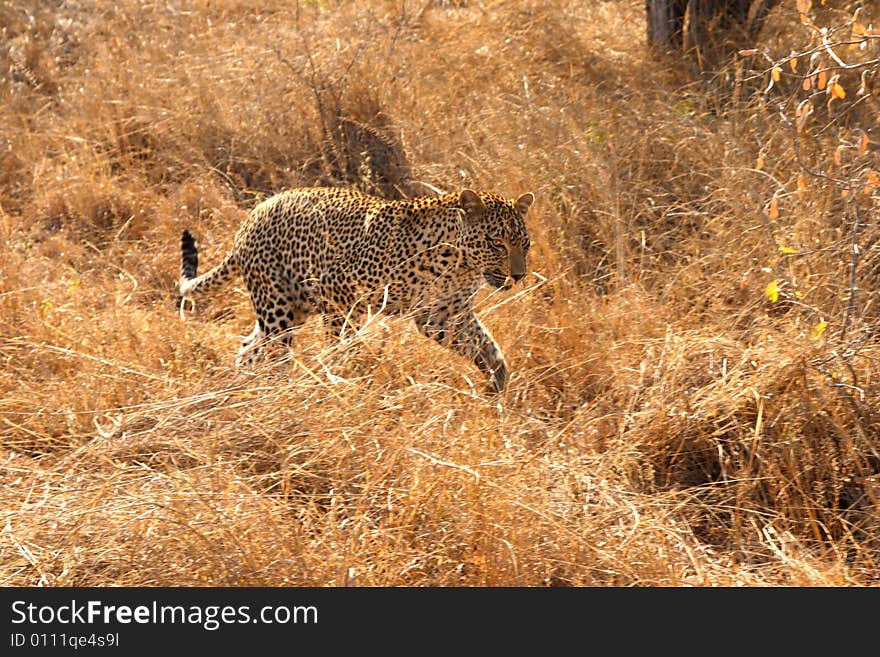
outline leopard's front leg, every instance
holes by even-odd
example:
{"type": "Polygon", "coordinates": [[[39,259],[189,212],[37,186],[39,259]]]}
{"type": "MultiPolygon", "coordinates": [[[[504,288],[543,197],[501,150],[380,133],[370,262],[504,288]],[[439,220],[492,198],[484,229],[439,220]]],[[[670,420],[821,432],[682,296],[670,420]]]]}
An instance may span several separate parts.
{"type": "Polygon", "coordinates": [[[456,314],[449,314],[445,312],[425,313],[415,317],[420,332],[441,344],[452,349],[473,361],[481,371],[489,377],[494,391],[500,393],[504,390],[508,382],[509,374],[506,362],[500,349],[488,331],[481,323],[472,310],[468,309],[456,314]]]}
{"type": "Polygon", "coordinates": [[[325,332],[335,338],[341,338],[352,332],[356,332],[359,327],[359,311],[355,287],[351,281],[347,269],[340,263],[336,262],[329,266],[320,276],[320,297],[318,308],[321,314],[325,332]]]}

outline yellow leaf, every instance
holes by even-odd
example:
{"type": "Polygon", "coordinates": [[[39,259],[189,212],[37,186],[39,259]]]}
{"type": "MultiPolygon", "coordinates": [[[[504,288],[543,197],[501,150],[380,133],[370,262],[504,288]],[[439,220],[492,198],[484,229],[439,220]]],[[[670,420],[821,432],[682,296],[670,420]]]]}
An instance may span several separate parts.
{"type": "Polygon", "coordinates": [[[807,14],[811,9],[812,4],[812,0],[797,0],[796,6],[799,13],[803,14],[807,14]]]}
{"type": "Polygon", "coordinates": [[[779,82],[781,77],[781,69],[778,67],[774,66],[771,73],[773,81],[775,82],[779,82]]]}
{"type": "Polygon", "coordinates": [[[827,72],[823,71],[818,72],[817,81],[817,87],[819,90],[823,90],[826,88],[828,79],[827,72]]]}
{"type": "Polygon", "coordinates": [[[777,280],[772,280],[767,286],[764,292],[766,299],[772,303],[778,302],[779,296],[779,286],[777,280]]]}
{"type": "Polygon", "coordinates": [[[823,320],[818,323],[812,328],[810,336],[813,340],[818,339],[823,335],[825,331],[827,326],[827,322],[823,320]]]}
{"type": "Polygon", "coordinates": [[[831,87],[831,94],[833,99],[843,99],[847,96],[844,88],[839,82],[835,82],[831,87]]]}
{"type": "Polygon", "coordinates": [[[757,159],[755,166],[755,169],[759,171],[763,169],[764,165],[764,157],[765,157],[763,152],[760,152],[757,159]]]}
{"type": "Polygon", "coordinates": [[[870,141],[867,133],[863,132],[859,144],[858,151],[860,155],[865,155],[867,151],[870,141]]]}
{"type": "MultiPolygon", "coordinates": [[[[814,75],[809,77],[806,77],[803,81],[802,86],[803,91],[809,91],[812,87],[814,75]]],[[[880,117],[878,117],[878,121],[880,121],[880,117]]]]}
{"type": "Polygon", "coordinates": [[[789,61],[789,65],[793,73],[797,73],[798,63],[798,59],[795,57],[789,61]]]}
{"type": "Polygon", "coordinates": [[[852,25],[852,33],[854,37],[866,35],[866,28],[862,23],[858,22],[854,22],[852,25]]]}
{"type": "Polygon", "coordinates": [[[798,176],[797,182],[798,192],[806,192],[808,189],[805,177],[803,173],[798,176]]]}
{"type": "Polygon", "coordinates": [[[795,249],[790,247],[783,246],[779,246],[779,251],[784,254],[794,254],[799,252],[795,249]]]}

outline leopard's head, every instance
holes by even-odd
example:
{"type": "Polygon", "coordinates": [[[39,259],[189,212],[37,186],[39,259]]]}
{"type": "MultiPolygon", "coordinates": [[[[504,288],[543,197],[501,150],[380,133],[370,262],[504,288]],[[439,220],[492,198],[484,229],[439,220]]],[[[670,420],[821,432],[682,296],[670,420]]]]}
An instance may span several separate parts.
{"type": "Polygon", "coordinates": [[[465,188],[459,195],[460,206],[464,214],[461,244],[466,262],[474,269],[480,271],[487,282],[496,289],[507,289],[524,277],[527,271],[527,256],[530,245],[530,237],[524,221],[526,213],[534,201],[534,195],[528,192],[511,201],[492,194],[480,193],[465,188]]]}

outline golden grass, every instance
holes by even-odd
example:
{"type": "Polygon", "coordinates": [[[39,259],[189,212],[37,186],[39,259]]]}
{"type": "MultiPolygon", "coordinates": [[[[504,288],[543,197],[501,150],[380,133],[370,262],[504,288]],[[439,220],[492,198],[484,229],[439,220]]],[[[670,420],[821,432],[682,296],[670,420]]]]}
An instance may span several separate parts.
{"type": "MultiPolygon", "coordinates": [[[[6,585],[755,585],[876,585],[880,578],[880,364],[876,335],[880,232],[870,206],[864,208],[858,290],[847,319],[851,218],[817,180],[812,193],[784,195],[778,219],[761,211],[776,190],[798,178],[790,141],[761,103],[729,104],[645,51],[642,2],[350,3],[196,2],[178,10],[133,1],[98,10],[18,0],[0,8],[0,300],[0,582],[6,585]],[[203,268],[217,262],[249,207],[273,191],[360,172],[347,182],[374,190],[382,166],[346,151],[344,120],[370,125],[404,151],[414,194],[472,186],[512,196],[531,189],[532,273],[515,293],[483,295],[480,313],[506,352],[514,377],[503,399],[485,397],[478,372],[398,320],[379,317],[351,344],[331,345],[313,320],[300,331],[292,349],[252,374],[232,368],[237,339],[253,321],[242,287],[180,321],[174,298],[182,227],[199,234],[203,268]],[[783,297],[770,304],[763,290],[778,279],[783,297]],[[754,167],[763,146],[767,166],[754,167]]],[[[781,14],[768,26],[768,42],[795,48],[790,16],[781,14]]]]}

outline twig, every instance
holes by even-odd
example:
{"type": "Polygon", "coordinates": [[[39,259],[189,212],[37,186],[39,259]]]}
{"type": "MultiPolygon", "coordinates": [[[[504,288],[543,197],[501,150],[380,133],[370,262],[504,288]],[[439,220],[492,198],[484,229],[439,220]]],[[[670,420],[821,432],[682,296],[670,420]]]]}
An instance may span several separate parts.
{"type": "Polygon", "coordinates": [[[843,341],[846,335],[855,298],[857,269],[860,253],[858,242],[860,224],[861,222],[859,206],[857,201],[853,199],[852,203],[854,208],[854,213],[855,217],[852,234],[851,251],[850,279],[849,298],[842,323],[840,339],[843,341]]]}
{"type": "Polygon", "coordinates": [[[461,470],[471,475],[475,478],[476,483],[480,483],[480,473],[470,467],[449,461],[444,460],[425,452],[415,448],[407,447],[406,451],[426,459],[434,464],[456,469],[461,470]]]}
{"type": "Polygon", "coordinates": [[[814,177],[824,179],[843,186],[848,190],[852,187],[852,182],[836,178],[819,171],[813,170],[802,161],[800,150],[800,144],[794,123],[790,121],[783,116],[783,120],[791,126],[792,130],[794,151],[796,160],[799,166],[807,173],[814,177]]]}

